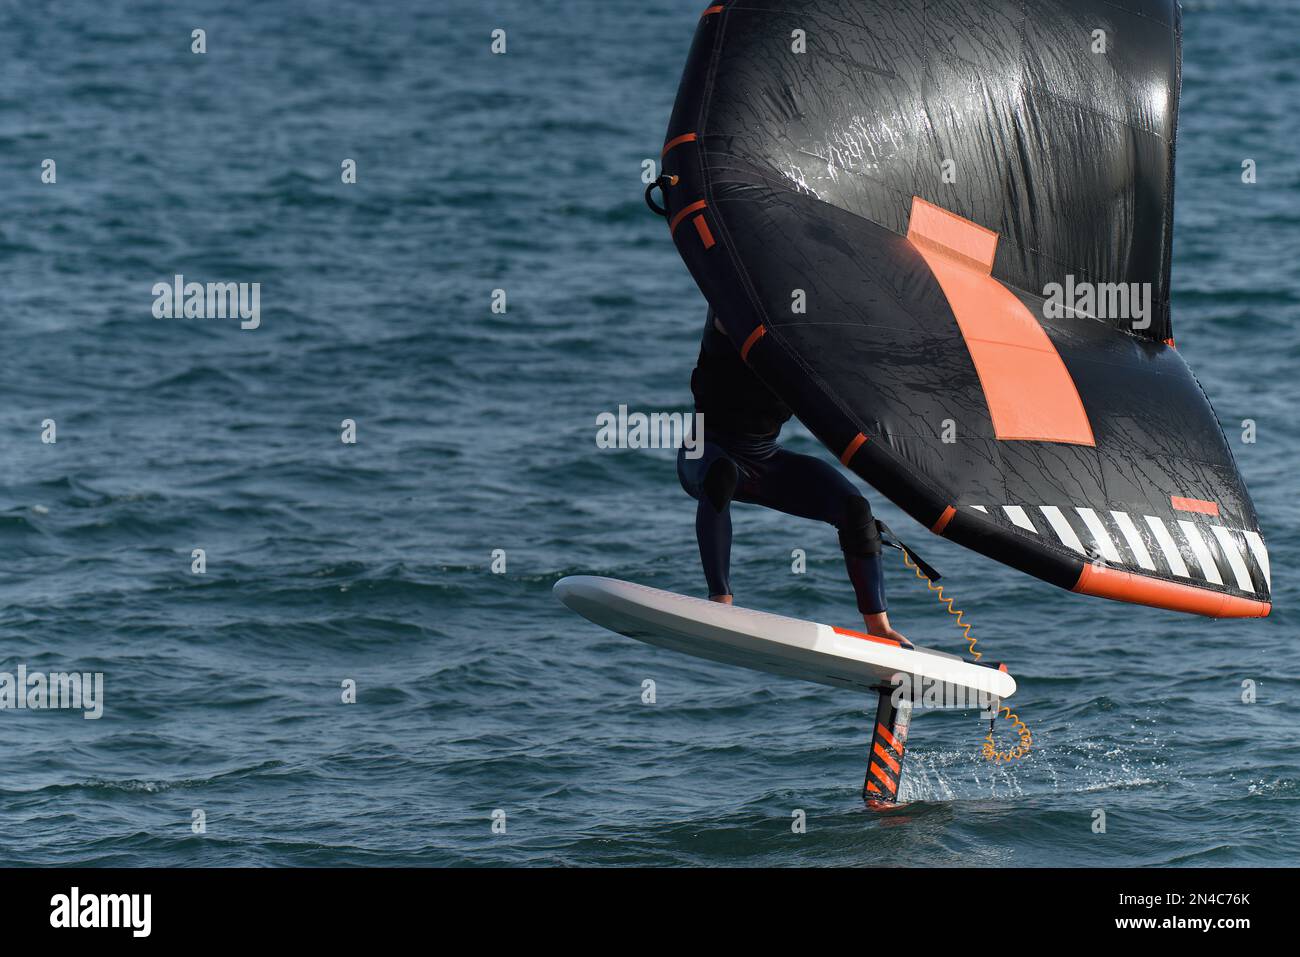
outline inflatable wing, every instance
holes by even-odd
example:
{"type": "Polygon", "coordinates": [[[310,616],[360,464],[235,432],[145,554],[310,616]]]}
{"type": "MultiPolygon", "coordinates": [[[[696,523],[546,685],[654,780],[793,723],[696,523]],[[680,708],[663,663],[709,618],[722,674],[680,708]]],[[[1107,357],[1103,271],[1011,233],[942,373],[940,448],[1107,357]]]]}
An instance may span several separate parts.
{"type": "Polygon", "coordinates": [[[1218,617],[1263,617],[1270,609],[1269,563],[1252,503],[1210,403],[1173,344],[1169,308],[1174,151],[1180,64],[1179,10],[1173,0],[737,0],[709,7],[699,21],[666,139],[660,182],[673,239],[696,281],[748,362],[843,463],[935,532],[1031,575],[1076,592],[1218,617]]]}

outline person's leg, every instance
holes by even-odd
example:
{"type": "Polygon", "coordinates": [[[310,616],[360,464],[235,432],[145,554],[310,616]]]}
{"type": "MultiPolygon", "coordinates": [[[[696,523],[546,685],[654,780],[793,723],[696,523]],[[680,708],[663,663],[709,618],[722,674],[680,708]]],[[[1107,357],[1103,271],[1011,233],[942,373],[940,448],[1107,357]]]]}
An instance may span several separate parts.
{"type": "Polygon", "coordinates": [[[762,505],[796,516],[829,523],[837,529],[847,571],[855,592],[858,609],[872,634],[907,642],[889,623],[885,598],[880,537],[869,503],[839,471],[820,459],[778,449],[763,461],[761,474],[756,481],[748,483],[737,499],[762,505]]]}
{"type": "Polygon", "coordinates": [[[709,599],[731,604],[732,596],[729,580],[729,562],[732,539],[732,528],[729,501],[718,507],[705,495],[697,504],[695,525],[701,560],[709,590],[709,599]]]}
{"type": "Polygon", "coordinates": [[[697,500],[695,527],[701,560],[711,600],[731,604],[732,596],[729,580],[729,564],[732,539],[730,504],[735,491],[739,473],[735,463],[718,447],[706,442],[703,459],[692,462],[679,453],[678,469],[683,488],[697,500]]]}

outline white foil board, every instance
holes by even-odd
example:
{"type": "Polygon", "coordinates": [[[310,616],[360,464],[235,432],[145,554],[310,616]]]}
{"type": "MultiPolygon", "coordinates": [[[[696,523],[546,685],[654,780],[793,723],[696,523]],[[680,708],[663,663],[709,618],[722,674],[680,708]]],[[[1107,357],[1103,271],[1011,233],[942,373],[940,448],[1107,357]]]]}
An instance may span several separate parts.
{"type": "Polygon", "coordinates": [[[707,659],[770,673],[858,691],[877,691],[883,686],[894,686],[896,674],[926,683],[941,682],[1007,699],[1017,690],[1010,673],[950,654],[919,648],[910,649],[864,633],[839,631],[827,625],[719,603],[605,577],[571,575],[555,583],[554,593],[563,604],[596,624],[640,641],[707,659]]]}

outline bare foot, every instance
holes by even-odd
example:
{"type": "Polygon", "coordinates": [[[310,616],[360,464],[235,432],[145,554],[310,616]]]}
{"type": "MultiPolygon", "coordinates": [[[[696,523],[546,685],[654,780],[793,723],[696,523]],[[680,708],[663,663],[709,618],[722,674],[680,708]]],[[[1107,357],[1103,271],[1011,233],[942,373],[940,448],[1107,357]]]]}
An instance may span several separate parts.
{"type": "Polygon", "coordinates": [[[709,600],[730,605],[733,603],[733,596],[730,594],[724,594],[722,595],[713,595],[709,596],[709,600]]]}
{"type": "Polygon", "coordinates": [[[871,614],[864,614],[864,621],[868,628],[869,633],[876,636],[890,639],[898,642],[904,647],[910,649],[915,647],[906,637],[892,628],[886,612],[871,614]]]}
{"type": "Polygon", "coordinates": [[[915,647],[905,636],[895,630],[891,629],[879,637],[888,638],[898,642],[905,648],[912,649],[915,647]]]}

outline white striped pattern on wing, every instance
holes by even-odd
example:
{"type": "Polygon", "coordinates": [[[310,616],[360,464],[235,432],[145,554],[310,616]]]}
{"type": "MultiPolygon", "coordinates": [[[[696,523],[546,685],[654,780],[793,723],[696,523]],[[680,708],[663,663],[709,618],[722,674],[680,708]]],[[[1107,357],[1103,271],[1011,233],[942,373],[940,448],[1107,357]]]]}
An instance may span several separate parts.
{"type": "MultiPolygon", "coordinates": [[[[1150,546],[1153,542],[1168,574],[1190,580],[1199,579],[1209,584],[1223,586],[1230,576],[1231,584],[1245,592],[1267,595],[1271,590],[1269,556],[1258,531],[1233,529],[1219,524],[1204,524],[1188,519],[1165,520],[1153,515],[1141,515],[1151,536],[1145,538],[1134,515],[1118,509],[1102,513],[1086,506],[1072,506],[1079,519],[1073,521],[1060,506],[1038,505],[1034,507],[1059,542],[1072,551],[1116,565],[1126,565],[1157,573],[1162,570],[1150,546]],[[1196,572],[1189,567],[1189,559],[1195,560],[1196,572]],[[1252,572],[1250,558],[1258,569],[1252,572]],[[1262,578],[1263,588],[1255,585],[1262,578]],[[1093,546],[1084,544],[1089,538],[1093,546]]],[[[1005,505],[998,506],[1012,524],[1036,535],[1043,534],[1025,506],[1005,505]]],[[[966,505],[971,509],[989,516],[990,506],[966,505]]]]}

